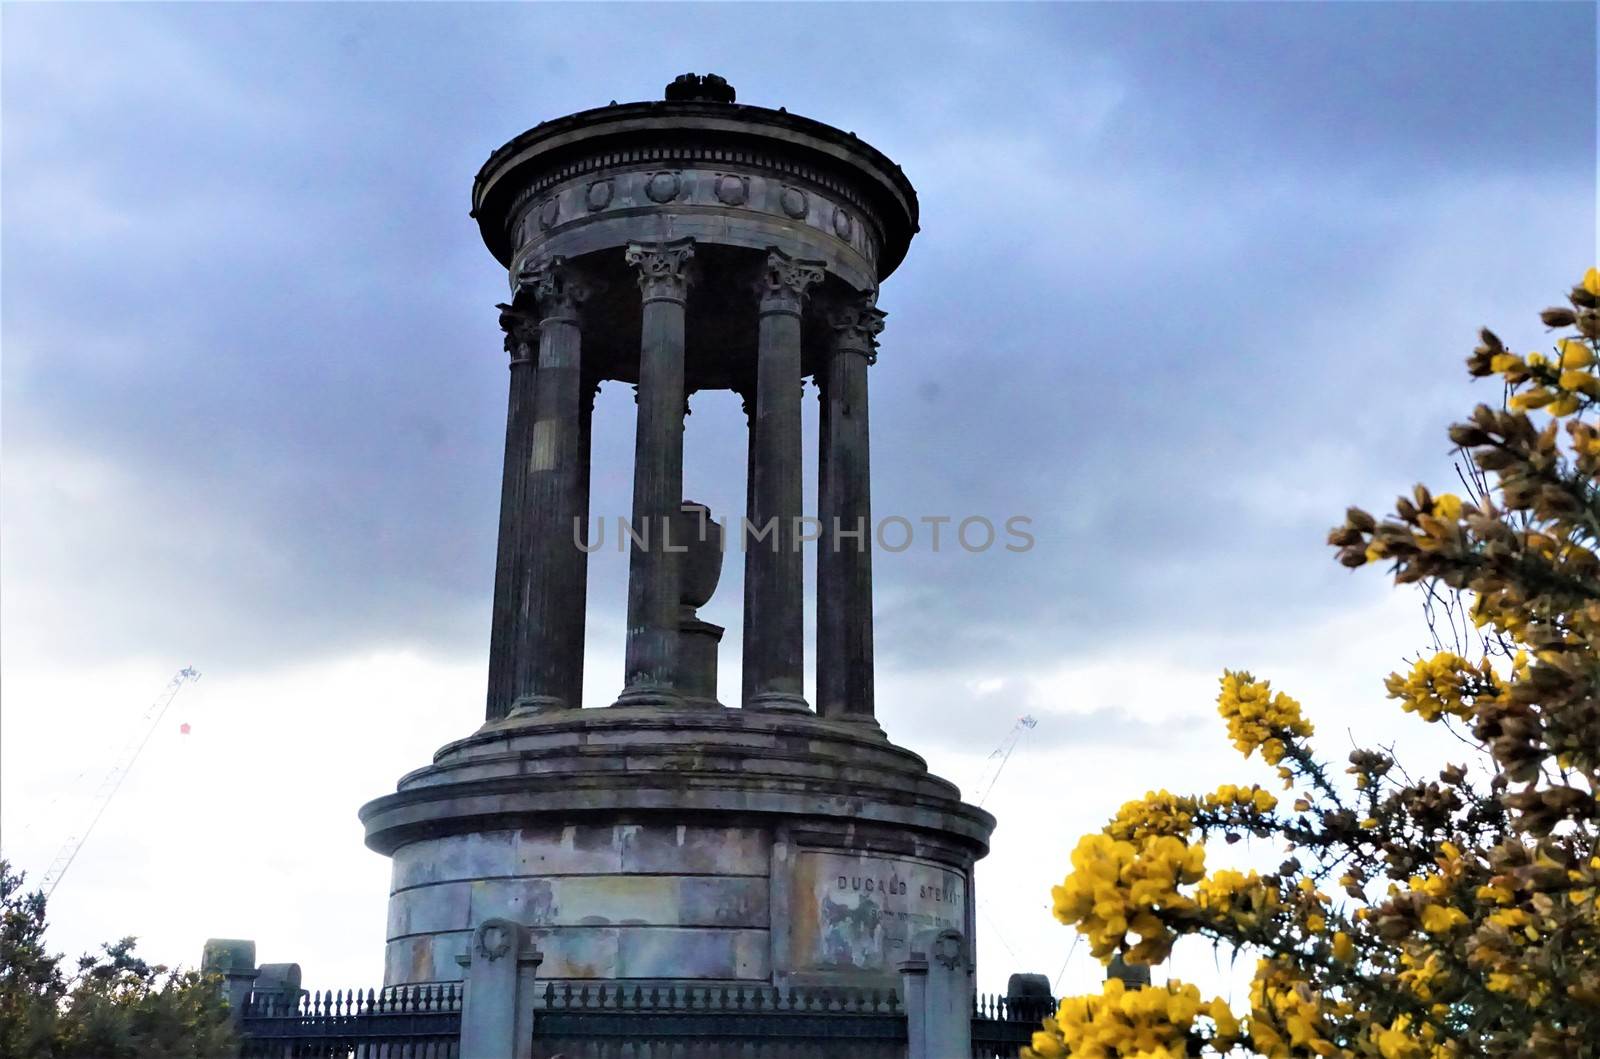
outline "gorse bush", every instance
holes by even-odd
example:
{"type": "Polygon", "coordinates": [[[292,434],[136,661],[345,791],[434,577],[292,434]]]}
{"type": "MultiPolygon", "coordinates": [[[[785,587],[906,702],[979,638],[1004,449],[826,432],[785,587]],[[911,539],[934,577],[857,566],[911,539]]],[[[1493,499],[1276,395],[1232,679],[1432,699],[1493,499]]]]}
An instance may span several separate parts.
{"type": "Polygon", "coordinates": [[[1354,750],[1340,778],[1314,748],[1314,727],[1297,701],[1247,672],[1224,672],[1217,702],[1235,748],[1276,768],[1285,793],[1231,785],[1200,797],[1157,792],[1124,805],[1105,829],[1078,842],[1065,882],[1053,890],[1055,916],[1080,931],[1100,959],[1158,964],[1181,936],[1196,936],[1256,961],[1248,998],[1238,1009],[1179,981],[1134,988],[1112,978],[1098,995],[1067,998],[1023,1051],[1024,1059],[1225,1055],[1467,1059],[1471,1057],[1600,1057],[1600,508],[1600,303],[1600,271],[1591,269],[1563,307],[1547,309],[1541,319],[1559,333],[1551,353],[1515,354],[1488,330],[1467,362],[1471,375],[1504,380],[1503,408],[1482,405],[1448,432],[1467,460],[1465,496],[1417,487],[1381,521],[1354,507],[1328,538],[1348,568],[1385,564],[1396,584],[1422,584],[1434,600],[1460,601],[1467,635],[1386,678],[1386,692],[1404,711],[1455,730],[1474,758],[1416,773],[1383,749],[1354,750]],[[1282,845],[1287,857],[1275,872],[1207,870],[1206,841],[1247,837],[1282,845]]]}
{"type": "Polygon", "coordinates": [[[228,1009],[214,980],[148,963],[134,955],[133,937],[103,946],[101,953],[80,957],[74,975],[62,974],[60,956],[50,954],[43,943],[46,907],[43,892],[25,893],[21,876],[0,860],[0,1059],[222,1059],[235,1053],[235,1040],[228,1009]]]}

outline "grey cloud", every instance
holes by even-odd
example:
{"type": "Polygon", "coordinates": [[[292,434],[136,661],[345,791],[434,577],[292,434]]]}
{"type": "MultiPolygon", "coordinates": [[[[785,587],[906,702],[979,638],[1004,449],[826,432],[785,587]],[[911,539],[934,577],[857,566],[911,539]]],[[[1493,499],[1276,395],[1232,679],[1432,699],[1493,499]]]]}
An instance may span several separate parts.
{"type": "MultiPolygon", "coordinates": [[[[1593,39],[1576,8],[1365,9],[1058,7],[852,8],[849,48],[827,31],[775,46],[772,19],[827,26],[829,8],[582,8],[557,23],[520,8],[466,6],[10,9],[5,46],[4,318],[8,616],[24,618],[31,649],[70,656],[166,651],[258,664],[395,642],[481,652],[486,635],[506,379],[491,307],[505,285],[464,214],[469,178],[490,148],[545,116],[655,92],[678,68],[721,69],[750,101],[783,105],[859,132],[902,162],[923,192],[925,230],[882,299],[892,315],[873,383],[875,506],[881,514],[1032,514],[1040,543],[1028,556],[913,553],[879,560],[880,646],[887,666],[957,667],[974,658],[1046,658],[1195,621],[1338,605],[1338,579],[1319,538],[1356,483],[1391,485],[1387,462],[1439,467],[1438,431],[1395,420],[1399,409],[1436,422],[1472,398],[1428,389],[1484,316],[1537,302],[1593,250],[1564,232],[1592,231],[1592,149],[1571,143],[1593,86],[1593,39]],[[1493,233],[1497,251],[1472,280],[1410,271],[1451,223],[1446,208],[1493,233]],[[1325,514],[1261,502],[1240,518],[1239,497],[1331,474],[1325,514]],[[1509,197],[1488,173],[1504,165],[1525,180],[1509,197]],[[84,461],[104,465],[110,484],[80,481],[84,461]],[[1494,78],[1478,69],[1489,42],[1500,48],[1494,78]],[[53,485],[39,468],[80,468],[53,485]]],[[[738,514],[738,417],[704,410],[689,425],[714,481],[692,487],[726,514],[738,514]]],[[[596,455],[596,510],[626,510],[630,402],[609,395],[596,455]]],[[[596,623],[621,609],[620,567],[612,564],[590,586],[596,623]]],[[[738,600],[732,568],[716,605],[738,600]]]]}

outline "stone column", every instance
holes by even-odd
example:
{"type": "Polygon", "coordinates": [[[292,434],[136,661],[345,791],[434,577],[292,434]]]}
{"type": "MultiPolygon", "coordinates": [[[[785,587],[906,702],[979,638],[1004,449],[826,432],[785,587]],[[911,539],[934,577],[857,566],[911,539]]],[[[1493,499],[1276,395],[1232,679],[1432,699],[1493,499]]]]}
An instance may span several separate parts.
{"type": "Polygon", "coordinates": [[[682,505],[685,315],[693,242],[692,238],[660,243],[630,243],[625,259],[638,269],[643,300],[632,523],[633,542],[630,554],[625,686],[617,705],[677,705],[681,700],[676,688],[678,665],[679,556],[684,545],[671,542],[668,526],[682,505]]]}
{"type": "Polygon", "coordinates": [[[518,282],[534,301],[540,318],[537,371],[531,428],[523,458],[523,535],[519,546],[525,562],[517,636],[516,695],[512,705],[513,715],[581,706],[581,650],[573,651],[572,644],[582,644],[587,554],[574,544],[574,522],[584,517],[581,455],[583,388],[579,307],[588,294],[588,286],[562,258],[520,276],[518,282]]]}
{"type": "Polygon", "coordinates": [[[749,526],[744,527],[746,636],[744,651],[748,708],[807,709],[803,693],[804,558],[797,543],[797,522],[803,515],[801,409],[801,309],[807,289],[824,278],[822,262],[794,260],[775,248],[770,250],[760,284],[756,401],[751,450],[749,526]]]}
{"type": "Polygon", "coordinates": [[[823,371],[819,373],[822,386],[818,500],[821,537],[818,543],[817,618],[817,711],[823,717],[874,724],[874,689],[869,438],[867,368],[875,359],[876,335],[882,330],[884,314],[875,307],[876,292],[868,291],[830,314],[830,342],[823,371]]]}
{"type": "Polygon", "coordinates": [[[486,719],[493,722],[509,714],[515,697],[517,632],[516,627],[522,606],[519,596],[523,575],[521,550],[523,467],[531,425],[538,336],[537,321],[527,313],[502,303],[499,322],[505,333],[505,347],[510,359],[510,383],[496,570],[493,596],[486,719]]]}

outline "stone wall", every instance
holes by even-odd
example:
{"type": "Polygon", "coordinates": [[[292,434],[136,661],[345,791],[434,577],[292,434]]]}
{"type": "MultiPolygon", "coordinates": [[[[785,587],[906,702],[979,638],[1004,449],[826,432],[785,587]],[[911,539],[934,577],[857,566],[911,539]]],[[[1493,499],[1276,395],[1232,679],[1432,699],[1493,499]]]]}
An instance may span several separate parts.
{"type": "Polygon", "coordinates": [[[394,851],[384,984],[390,985],[459,979],[456,957],[465,950],[474,925],[492,917],[526,924],[544,957],[541,977],[561,979],[685,978],[766,981],[770,979],[769,900],[771,835],[758,828],[615,824],[597,826],[573,825],[484,832],[413,842],[394,851]]]}

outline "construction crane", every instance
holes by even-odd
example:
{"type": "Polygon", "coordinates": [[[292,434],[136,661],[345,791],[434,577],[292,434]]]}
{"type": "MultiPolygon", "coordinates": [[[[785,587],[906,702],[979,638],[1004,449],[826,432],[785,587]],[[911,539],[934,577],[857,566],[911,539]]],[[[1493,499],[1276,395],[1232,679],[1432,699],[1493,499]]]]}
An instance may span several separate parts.
{"type": "Polygon", "coordinates": [[[48,900],[70,867],[154,733],[170,705],[185,684],[197,681],[202,675],[190,665],[177,672],[146,710],[112,765],[101,781],[91,800],[87,824],[66,840],[41,879],[40,886],[48,900]]]}
{"type": "Polygon", "coordinates": [[[1029,714],[1019,717],[1006,737],[987,758],[984,772],[974,788],[976,795],[975,804],[981,807],[992,790],[1020,738],[1025,731],[1033,729],[1039,722],[1029,714]]]}

